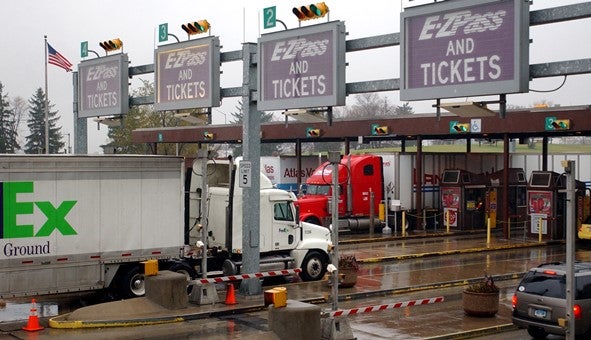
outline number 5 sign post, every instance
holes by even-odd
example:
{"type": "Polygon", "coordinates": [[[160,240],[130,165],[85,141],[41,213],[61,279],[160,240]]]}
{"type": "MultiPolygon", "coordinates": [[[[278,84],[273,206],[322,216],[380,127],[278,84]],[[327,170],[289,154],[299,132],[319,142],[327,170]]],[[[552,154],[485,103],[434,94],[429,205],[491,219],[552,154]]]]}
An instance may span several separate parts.
{"type": "Polygon", "coordinates": [[[239,187],[246,188],[250,188],[251,186],[252,175],[251,166],[251,162],[249,161],[241,161],[239,164],[239,187]]]}

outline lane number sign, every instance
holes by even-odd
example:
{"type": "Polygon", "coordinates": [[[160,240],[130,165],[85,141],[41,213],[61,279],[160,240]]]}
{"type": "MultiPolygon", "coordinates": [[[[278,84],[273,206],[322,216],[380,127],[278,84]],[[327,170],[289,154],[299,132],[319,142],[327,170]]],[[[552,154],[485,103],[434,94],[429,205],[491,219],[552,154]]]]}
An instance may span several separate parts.
{"type": "Polygon", "coordinates": [[[276,6],[274,6],[263,9],[264,25],[264,29],[272,28],[276,26],[276,6]]]}

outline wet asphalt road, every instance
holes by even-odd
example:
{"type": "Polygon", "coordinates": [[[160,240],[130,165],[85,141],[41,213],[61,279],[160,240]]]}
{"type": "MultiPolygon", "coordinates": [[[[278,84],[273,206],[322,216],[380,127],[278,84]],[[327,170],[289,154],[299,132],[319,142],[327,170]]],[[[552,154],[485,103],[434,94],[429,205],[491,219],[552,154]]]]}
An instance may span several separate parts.
{"type": "MultiPolygon", "coordinates": [[[[364,298],[347,299],[339,303],[339,308],[349,308],[443,295],[447,298],[444,303],[385,312],[372,313],[350,317],[350,322],[355,336],[359,339],[418,339],[453,333],[459,329],[473,327],[473,323],[481,321],[467,319],[459,307],[461,288],[455,287],[433,290],[376,296],[371,296],[371,292],[470,278],[481,277],[485,271],[490,274],[499,274],[523,272],[539,263],[564,259],[564,245],[549,246],[455,255],[421,257],[402,261],[392,260],[362,263],[358,284],[353,288],[339,291],[341,295],[369,295],[364,298]]],[[[100,339],[115,338],[164,338],[167,334],[182,339],[203,338],[214,339],[273,338],[268,330],[266,310],[240,315],[205,319],[167,325],[93,330],[45,330],[35,334],[37,338],[60,338],[71,339],[83,337],[100,339]]],[[[361,261],[365,259],[386,258],[397,253],[418,253],[426,250],[455,249],[474,238],[470,237],[445,237],[447,238],[383,242],[367,244],[342,244],[339,252],[355,254],[361,261]]],[[[510,323],[510,299],[518,280],[499,282],[502,287],[501,310],[496,318],[502,324],[510,323]]],[[[0,338],[28,338],[32,335],[18,330],[23,325],[18,323],[0,323],[0,338]]],[[[579,249],[576,259],[591,261],[591,252],[585,249],[579,249]]],[[[525,330],[511,333],[511,339],[530,339],[525,330]]],[[[509,334],[498,334],[506,339],[509,334]]],[[[327,303],[324,308],[331,309],[327,303]]],[[[0,309],[0,319],[3,313],[0,309]]]]}

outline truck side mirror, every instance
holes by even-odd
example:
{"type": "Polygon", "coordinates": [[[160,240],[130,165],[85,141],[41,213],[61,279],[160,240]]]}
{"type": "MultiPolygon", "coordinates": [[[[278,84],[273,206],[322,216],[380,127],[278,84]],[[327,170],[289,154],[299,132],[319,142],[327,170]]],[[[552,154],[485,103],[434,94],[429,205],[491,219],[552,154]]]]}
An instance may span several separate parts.
{"type": "Polygon", "coordinates": [[[295,205],[295,219],[296,223],[298,223],[299,225],[300,219],[300,209],[298,205],[295,205]]]}

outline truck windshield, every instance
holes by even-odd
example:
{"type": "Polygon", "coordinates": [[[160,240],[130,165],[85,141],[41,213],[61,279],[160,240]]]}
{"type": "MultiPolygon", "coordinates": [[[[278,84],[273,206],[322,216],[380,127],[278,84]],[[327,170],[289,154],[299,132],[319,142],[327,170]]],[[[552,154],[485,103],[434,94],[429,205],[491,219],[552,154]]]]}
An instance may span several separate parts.
{"type": "Polygon", "coordinates": [[[311,184],[307,185],[307,189],[306,193],[308,194],[315,195],[329,195],[331,191],[331,186],[327,185],[309,185],[311,184]]]}

